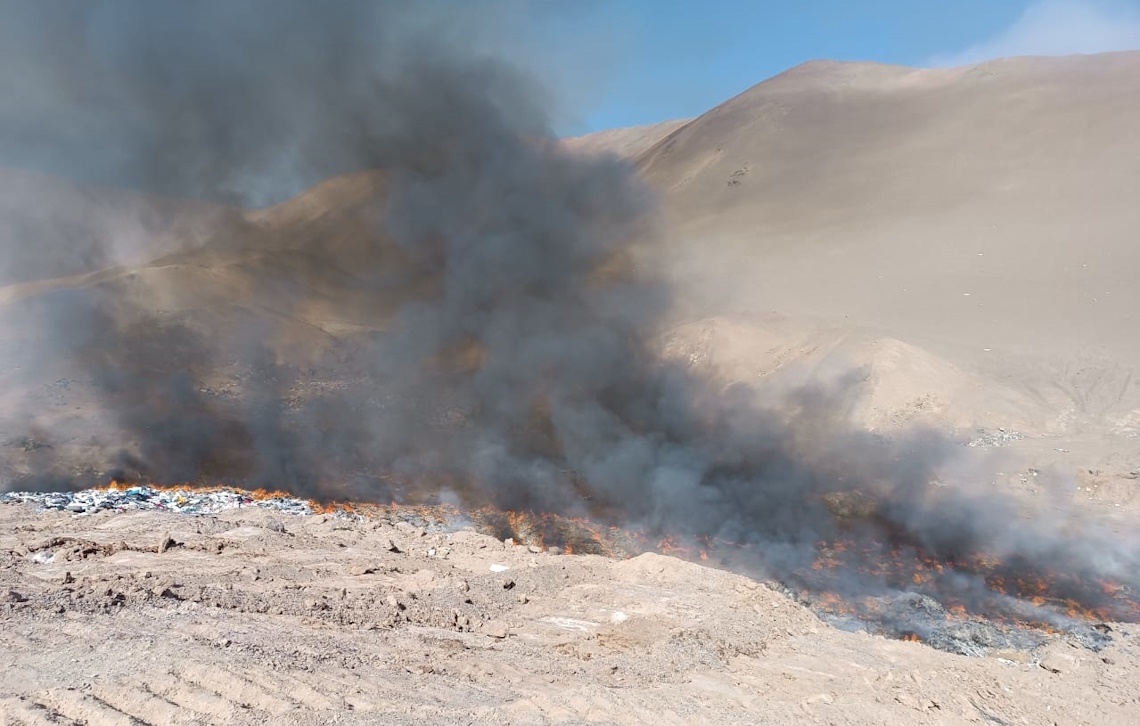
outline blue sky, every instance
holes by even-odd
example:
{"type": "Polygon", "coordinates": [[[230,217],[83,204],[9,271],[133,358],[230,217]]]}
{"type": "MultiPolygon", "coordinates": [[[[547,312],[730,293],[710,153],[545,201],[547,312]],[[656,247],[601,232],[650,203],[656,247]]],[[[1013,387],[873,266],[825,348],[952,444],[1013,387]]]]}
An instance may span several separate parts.
{"type": "Polygon", "coordinates": [[[691,0],[585,0],[577,12],[551,12],[549,28],[557,37],[546,49],[559,92],[571,112],[559,125],[571,134],[697,115],[770,76],[810,59],[865,60],[914,66],[955,65],[1009,55],[1050,55],[1140,48],[1140,0],[691,0]]]}

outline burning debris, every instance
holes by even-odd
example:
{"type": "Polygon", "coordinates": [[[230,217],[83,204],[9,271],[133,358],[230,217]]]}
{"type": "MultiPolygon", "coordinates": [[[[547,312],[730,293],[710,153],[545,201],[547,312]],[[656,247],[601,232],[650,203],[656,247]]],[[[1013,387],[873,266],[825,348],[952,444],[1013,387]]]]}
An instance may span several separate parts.
{"type": "Polygon", "coordinates": [[[128,486],[113,483],[105,488],[83,490],[75,492],[12,492],[0,493],[0,504],[32,504],[42,509],[64,511],[87,516],[98,512],[159,511],[200,515],[213,515],[227,510],[245,507],[256,507],[293,515],[313,514],[315,510],[313,502],[279,492],[249,491],[225,487],[203,488],[128,486]]]}
{"type": "MultiPolygon", "coordinates": [[[[22,74],[33,60],[44,65],[36,97],[94,125],[57,138],[49,159],[68,158],[77,137],[93,140],[87,174],[144,187],[249,202],[304,181],[361,168],[379,170],[351,210],[320,207],[320,214],[242,213],[204,239],[195,236],[139,273],[107,264],[80,285],[27,295],[28,339],[19,348],[28,369],[68,369],[58,379],[90,381],[91,409],[106,413],[86,451],[127,480],[165,483],[215,481],[277,487],[317,500],[424,502],[443,499],[497,535],[573,551],[627,552],[681,549],[779,580],[823,607],[874,624],[895,635],[967,642],[919,622],[956,622],[955,609],[996,621],[1065,629],[1090,617],[1134,618],[1140,555],[1135,542],[1111,540],[1063,521],[1020,519],[1016,500],[986,487],[990,479],[960,443],[936,432],[914,429],[891,439],[851,428],[844,418],[859,377],[787,391],[721,386],[662,356],[655,343],[671,312],[671,289],[642,248],[653,237],[654,201],[628,164],[614,158],[570,155],[557,143],[535,83],[514,65],[458,42],[403,3],[338,3],[339,22],[312,23],[309,1],[254,3],[135,4],[109,52],[99,30],[127,16],[117,4],[86,4],[63,29],[29,13],[22,74]],[[237,275],[210,304],[167,305],[191,271],[224,269],[237,275]],[[352,307],[326,329],[310,323],[310,310],[352,307]],[[326,345],[318,354],[287,344],[301,328],[326,345]],[[240,304],[231,298],[248,286],[258,293],[240,304]],[[99,114],[80,113],[89,98],[99,99],[99,114]],[[105,105],[131,116],[107,119],[105,105]]],[[[139,487],[31,498],[61,508],[273,506],[307,511],[304,498],[249,499],[237,489],[200,493],[139,487]]],[[[54,444],[38,434],[21,440],[32,469],[20,488],[67,488],[54,444]]],[[[47,431],[33,407],[23,424],[47,431]]],[[[91,259],[115,261],[113,243],[91,259]]]]}
{"type": "MultiPolygon", "coordinates": [[[[793,571],[772,586],[842,629],[863,629],[891,637],[922,641],[934,648],[977,657],[996,650],[1032,651],[1056,634],[1096,652],[1112,641],[1109,622],[1140,622],[1140,597],[1123,585],[1060,571],[1034,571],[1034,563],[1003,563],[990,556],[945,563],[926,557],[913,547],[849,540],[816,543],[817,557],[810,568],[793,571]]],[[[630,557],[650,550],[747,571],[759,558],[745,545],[707,539],[688,548],[670,537],[655,541],[648,533],[550,514],[501,511],[486,507],[467,511],[441,504],[413,506],[338,503],[322,504],[277,492],[244,490],[228,487],[198,488],[112,485],[108,487],[69,493],[16,492],[0,494],[0,504],[33,504],[42,509],[88,515],[100,512],[167,511],[191,515],[214,515],[232,509],[254,507],[291,515],[330,514],[334,516],[426,527],[433,531],[453,531],[467,524],[512,546],[526,547],[531,553],[599,554],[612,557],[630,557]]],[[[506,572],[506,566],[491,565],[491,572],[506,572]]],[[[503,589],[512,589],[513,581],[505,580],[503,589]]],[[[401,551],[392,543],[389,551],[401,551]]]]}

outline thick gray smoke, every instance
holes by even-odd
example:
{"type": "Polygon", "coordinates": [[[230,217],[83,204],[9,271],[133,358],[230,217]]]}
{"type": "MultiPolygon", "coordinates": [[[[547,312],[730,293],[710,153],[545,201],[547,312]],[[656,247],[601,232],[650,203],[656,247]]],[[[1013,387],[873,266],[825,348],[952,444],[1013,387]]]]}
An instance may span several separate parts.
{"type": "Polygon", "coordinates": [[[81,2],[5,2],[0,63],[0,157],[7,163],[150,192],[250,203],[277,199],[336,173],[372,170],[259,214],[205,204],[130,223],[99,216],[115,203],[103,200],[56,231],[43,215],[5,241],[6,278],[4,323],[22,385],[33,371],[57,387],[89,390],[90,398],[62,413],[42,396],[32,421],[41,433],[20,439],[34,461],[30,478],[10,478],[11,488],[83,481],[67,473],[85,462],[61,459],[63,449],[93,457],[112,444],[121,476],[169,482],[208,480],[281,487],[320,497],[413,498],[448,489],[468,503],[596,516],[658,532],[752,543],[766,565],[784,573],[810,565],[816,541],[851,536],[902,542],[946,559],[983,551],[1123,577],[1136,563],[1103,543],[1060,537],[1058,526],[1013,527],[1015,506],[997,495],[975,500],[945,478],[960,447],[930,431],[885,441],[846,427],[841,416],[848,383],[773,396],[743,386],[726,391],[659,357],[654,341],[670,303],[668,288],[633,261],[632,246],[652,235],[653,199],[619,159],[568,156],[552,138],[540,88],[519,69],[463,41],[476,17],[447,18],[460,7],[392,2],[81,2]],[[839,516],[832,495],[857,493],[875,503],[870,514],[839,516]],[[123,250],[152,261],[128,269],[123,250]]]}

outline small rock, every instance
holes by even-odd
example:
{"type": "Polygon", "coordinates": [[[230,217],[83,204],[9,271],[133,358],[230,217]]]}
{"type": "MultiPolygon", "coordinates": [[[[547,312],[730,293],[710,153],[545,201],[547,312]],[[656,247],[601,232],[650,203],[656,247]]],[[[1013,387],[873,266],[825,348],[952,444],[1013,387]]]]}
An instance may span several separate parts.
{"type": "Polygon", "coordinates": [[[1054,648],[1047,651],[1042,655],[1038,663],[1040,667],[1053,673],[1060,674],[1071,673],[1079,667],[1080,663],[1080,659],[1074,655],[1054,648]]]}
{"type": "Polygon", "coordinates": [[[398,546],[393,540],[389,539],[385,539],[383,542],[383,548],[392,553],[401,553],[401,550],[398,546]]]}
{"type": "Polygon", "coordinates": [[[506,623],[498,620],[492,620],[484,623],[482,630],[487,636],[499,639],[503,639],[508,637],[510,631],[506,623]]]}
{"type": "Polygon", "coordinates": [[[520,593],[517,597],[517,601],[521,604],[525,604],[529,602],[528,596],[524,593],[520,593]]]}
{"type": "Polygon", "coordinates": [[[353,576],[360,576],[370,574],[376,572],[376,568],[374,565],[366,564],[357,564],[350,567],[349,574],[353,576]]]}
{"type": "Polygon", "coordinates": [[[528,546],[528,551],[533,554],[539,554],[543,552],[542,548],[535,545],[528,546]]]}
{"type": "Polygon", "coordinates": [[[170,548],[177,544],[170,535],[169,533],[165,533],[160,540],[157,550],[159,554],[165,553],[170,548]]]}
{"type": "Polygon", "coordinates": [[[76,581],[70,570],[64,573],[62,580],[62,584],[72,584],[76,581]]]}
{"type": "Polygon", "coordinates": [[[505,538],[503,541],[504,546],[509,549],[509,548],[513,548],[516,544],[515,540],[512,538],[505,538]]]}
{"type": "Polygon", "coordinates": [[[515,580],[507,578],[501,581],[501,585],[504,590],[509,590],[513,589],[516,585],[515,580]]]}
{"type": "Polygon", "coordinates": [[[547,548],[547,553],[551,555],[562,555],[562,549],[557,546],[552,546],[547,548]]]}
{"type": "Polygon", "coordinates": [[[457,585],[457,589],[461,592],[468,592],[470,588],[469,583],[465,580],[461,580],[457,585]]]}
{"type": "Polygon", "coordinates": [[[0,602],[7,603],[21,603],[26,601],[27,597],[20,593],[14,590],[7,590],[0,594],[0,602]]]}

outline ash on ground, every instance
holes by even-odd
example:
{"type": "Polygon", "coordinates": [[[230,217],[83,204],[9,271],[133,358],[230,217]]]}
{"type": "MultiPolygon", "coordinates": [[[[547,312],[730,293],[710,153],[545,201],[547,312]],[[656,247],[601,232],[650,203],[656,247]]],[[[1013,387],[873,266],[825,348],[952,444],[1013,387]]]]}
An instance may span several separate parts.
{"type": "MultiPolygon", "coordinates": [[[[121,485],[73,492],[0,492],[0,504],[31,504],[42,510],[68,511],[80,517],[103,512],[160,511],[209,517],[230,510],[250,507],[292,515],[310,515],[324,512],[335,517],[384,520],[391,524],[401,522],[429,531],[439,532],[459,528],[458,524],[471,524],[484,533],[501,538],[509,531],[508,540],[533,547],[546,540],[543,550],[556,539],[560,546],[548,547],[552,552],[567,551],[627,558],[645,548],[615,529],[603,530],[577,522],[548,516],[522,519],[495,512],[452,512],[443,507],[393,507],[354,511],[350,508],[324,507],[310,500],[284,495],[267,494],[229,487],[205,489],[121,485]]],[[[1054,636],[1040,629],[948,613],[941,603],[928,595],[900,591],[872,599],[859,615],[838,613],[813,593],[798,591],[776,582],[769,586],[812,610],[823,620],[844,631],[865,631],[896,639],[919,640],[936,649],[967,656],[981,656],[1000,650],[1030,651],[1040,647],[1054,636]]],[[[1091,651],[1100,651],[1112,641],[1109,625],[1073,624],[1061,636],[1091,651]]]]}
{"type": "MultiPolygon", "coordinates": [[[[777,590],[809,608],[823,620],[840,629],[851,632],[864,631],[897,639],[918,640],[936,649],[965,656],[980,657],[998,651],[1031,651],[1044,645],[1057,636],[1029,625],[1010,624],[971,616],[948,613],[941,603],[927,595],[910,592],[898,592],[870,599],[868,608],[858,615],[836,612],[811,594],[802,592],[780,585],[777,590]]],[[[1066,640],[1097,653],[1112,642],[1111,629],[1107,624],[1091,624],[1073,623],[1060,635],[1066,640]]]]}

